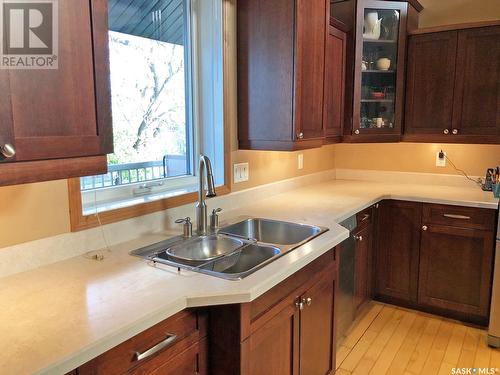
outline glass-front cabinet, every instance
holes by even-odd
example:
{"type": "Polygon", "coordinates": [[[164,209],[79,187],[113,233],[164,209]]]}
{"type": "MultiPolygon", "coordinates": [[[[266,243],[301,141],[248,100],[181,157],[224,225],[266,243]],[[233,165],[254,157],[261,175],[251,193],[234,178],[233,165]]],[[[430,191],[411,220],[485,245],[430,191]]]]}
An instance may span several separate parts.
{"type": "Polygon", "coordinates": [[[403,106],[406,28],[406,20],[408,3],[404,2],[369,0],[359,0],[357,4],[357,21],[355,31],[355,53],[352,130],[353,142],[359,135],[361,139],[370,136],[385,141],[400,140],[403,106]]]}

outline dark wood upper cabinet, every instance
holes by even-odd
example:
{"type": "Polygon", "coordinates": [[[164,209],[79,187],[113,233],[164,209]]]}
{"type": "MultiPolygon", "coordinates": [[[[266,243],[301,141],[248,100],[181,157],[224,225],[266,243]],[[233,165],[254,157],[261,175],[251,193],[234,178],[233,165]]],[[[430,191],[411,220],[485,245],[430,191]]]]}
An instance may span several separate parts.
{"type": "Polygon", "coordinates": [[[279,0],[275,1],[255,0],[240,0],[238,4],[237,16],[238,32],[238,133],[240,149],[293,150],[320,146],[323,141],[323,103],[325,64],[325,46],[329,15],[329,0],[279,0]]]}
{"type": "Polygon", "coordinates": [[[493,137],[496,141],[500,143],[500,26],[483,28],[458,31],[458,44],[453,119],[453,132],[457,131],[458,135],[469,136],[493,137]]]}
{"type": "Polygon", "coordinates": [[[453,95],[455,78],[456,56],[458,35],[456,31],[416,36],[409,38],[408,52],[406,109],[405,118],[405,135],[433,134],[442,135],[452,127],[453,102],[453,95]]]}
{"type": "Polygon", "coordinates": [[[416,302],[417,298],[419,254],[421,225],[422,204],[418,203],[398,201],[385,201],[380,204],[378,222],[378,240],[376,256],[376,296],[383,301],[399,303],[416,302]]]}
{"type": "Polygon", "coordinates": [[[324,134],[326,141],[330,143],[337,142],[341,140],[344,115],[344,84],[346,57],[346,33],[332,26],[330,26],[326,44],[325,69],[324,92],[324,116],[323,120],[324,128],[324,134]]]}
{"type": "Polygon", "coordinates": [[[401,130],[404,95],[405,62],[406,50],[406,39],[408,24],[408,8],[412,6],[405,2],[370,0],[357,0],[355,14],[355,22],[348,38],[349,43],[347,55],[346,92],[344,139],[349,142],[358,142],[399,141],[401,136],[401,130]]]}
{"type": "Polygon", "coordinates": [[[75,0],[70,2],[58,2],[58,69],[0,69],[0,84],[3,94],[0,99],[0,145],[11,144],[15,149],[16,153],[14,157],[5,159],[0,162],[0,185],[15,183],[37,181],[52,178],[61,178],[88,173],[105,172],[105,163],[95,163],[93,168],[82,169],[81,166],[88,163],[79,159],[64,163],[66,168],[57,170],[46,160],[76,158],[104,155],[113,151],[113,146],[110,101],[107,23],[107,8],[106,1],[75,0]],[[29,170],[32,175],[25,175],[29,170]]]}
{"type": "Polygon", "coordinates": [[[409,44],[404,140],[424,142],[470,143],[500,143],[500,67],[498,63],[500,56],[500,26],[490,26],[410,35],[409,44]]]}

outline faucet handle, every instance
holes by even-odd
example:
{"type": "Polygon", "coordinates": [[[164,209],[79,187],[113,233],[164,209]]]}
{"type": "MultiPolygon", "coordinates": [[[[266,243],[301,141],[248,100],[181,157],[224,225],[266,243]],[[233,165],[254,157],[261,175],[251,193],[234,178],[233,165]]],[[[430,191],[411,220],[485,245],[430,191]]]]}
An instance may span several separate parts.
{"type": "Polygon", "coordinates": [[[183,224],[183,234],[184,238],[188,238],[192,237],[192,225],[190,217],[185,217],[187,218],[183,218],[175,220],[175,223],[178,224],[183,224]]]}
{"type": "Polygon", "coordinates": [[[220,208],[215,208],[217,209],[213,209],[212,213],[210,216],[210,227],[212,230],[216,230],[219,226],[219,218],[218,213],[222,211],[222,209],[220,208]]]}

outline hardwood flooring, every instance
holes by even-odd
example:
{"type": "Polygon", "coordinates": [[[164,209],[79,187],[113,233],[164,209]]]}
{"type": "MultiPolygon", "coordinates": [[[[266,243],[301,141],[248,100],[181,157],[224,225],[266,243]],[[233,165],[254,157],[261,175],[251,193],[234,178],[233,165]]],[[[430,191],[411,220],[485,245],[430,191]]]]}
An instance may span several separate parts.
{"type": "Polygon", "coordinates": [[[337,349],[337,366],[336,375],[365,375],[369,374],[380,375],[384,374],[397,375],[452,375],[452,368],[469,369],[471,374],[500,374],[500,350],[489,348],[486,343],[487,332],[483,330],[437,316],[375,302],[370,302],[348,332],[337,349]],[[479,371],[487,368],[489,372],[479,371]],[[472,372],[473,367],[478,372],[472,372]]]}

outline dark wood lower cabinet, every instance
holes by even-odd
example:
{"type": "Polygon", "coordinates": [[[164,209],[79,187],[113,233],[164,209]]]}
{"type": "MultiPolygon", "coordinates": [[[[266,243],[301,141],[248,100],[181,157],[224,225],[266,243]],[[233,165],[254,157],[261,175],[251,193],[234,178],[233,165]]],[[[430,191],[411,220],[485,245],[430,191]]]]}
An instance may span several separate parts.
{"type": "Polygon", "coordinates": [[[208,368],[207,323],[208,314],[204,309],[198,310],[184,310],[135,336],[78,368],[76,373],[80,375],[100,375],[127,374],[188,375],[207,374],[208,368]]]}
{"type": "Polygon", "coordinates": [[[355,236],[356,243],[355,252],[354,281],[354,312],[358,311],[363,304],[370,299],[370,286],[371,270],[372,262],[371,264],[372,248],[372,225],[370,225],[357,232],[355,236]]]}
{"type": "Polygon", "coordinates": [[[335,340],[334,307],[336,284],[336,266],[334,250],[331,250],[264,294],[253,302],[239,305],[218,306],[211,309],[210,328],[210,336],[211,373],[219,375],[320,375],[333,374],[335,367],[335,340]]]}
{"type": "Polygon", "coordinates": [[[417,302],[418,270],[422,207],[421,203],[398,201],[385,201],[380,204],[378,223],[378,242],[376,258],[376,295],[379,299],[390,303],[405,302],[417,302]]]}
{"type": "Polygon", "coordinates": [[[333,349],[334,345],[333,339],[334,319],[334,274],[329,274],[324,277],[307,291],[304,296],[306,301],[306,305],[300,313],[300,374],[305,375],[323,375],[331,373],[335,369],[333,358],[334,353],[333,349]]]}
{"type": "Polygon", "coordinates": [[[148,370],[141,368],[137,368],[129,374],[138,375],[198,375],[206,375],[208,372],[207,343],[207,339],[203,337],[203,339],[195,343],[179,354],[167,360],[153,370],[148,370]]]}
{"type": "Polygon", "coordinates": [[[284,308],[241,343],[242,357],[242,374],[254,375],[263,374],[274,374],[278,375],[299,374],[299,355],[300,323],[299,312],[293,304],[287,304],[284,308]]]}
{"type": "Polygon", "coordinates": [[[396,201],[385,201],[380,206],[378,222],[378,237],[376,253],[376,267],[372,270],[377,274],[376,299],[482,325],[488,325],[494,246],[494,228],[496,211],[487,209],[396,201]]]}
{"type": "Polygon", "coordinates": [[[490,288],[492,273],[493,251],[493,233],[488,231],[466,228],[459,228],[429,224],[423,232],[420,251],[418,305],[430,307],[457,313],[459,318],[462,314],[469,320],[481,322],[481,317],[487,317],[489,312],[490,288]]]}

